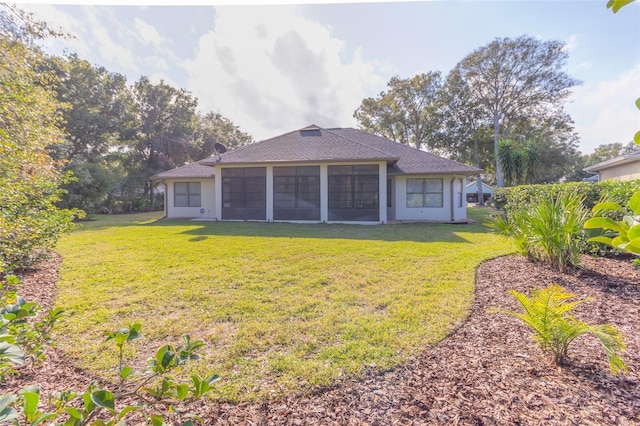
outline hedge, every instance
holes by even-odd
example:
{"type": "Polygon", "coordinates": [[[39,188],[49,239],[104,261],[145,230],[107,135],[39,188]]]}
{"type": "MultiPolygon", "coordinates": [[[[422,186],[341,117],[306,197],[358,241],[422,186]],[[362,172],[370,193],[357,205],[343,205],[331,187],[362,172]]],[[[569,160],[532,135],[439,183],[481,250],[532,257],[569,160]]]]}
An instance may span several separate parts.
{"type": "Polygon", "coordinates": [[[532,201],[538,199],[548,194],[555,196],[561,193],[576,191],[583,196],[585,208],[591,209],[594,205],[603,200],[614,201],[623,206],[626,206],[631,196],[635,192],[640,191],[640,178],[639,180],[625,181],[581,182],[574,182],[558,184],[548,184],[526,185],[504,188],[496,188],[494,195],[494,204],[497,209],[507,211],[511,210],[528,209],[532,201]]]}

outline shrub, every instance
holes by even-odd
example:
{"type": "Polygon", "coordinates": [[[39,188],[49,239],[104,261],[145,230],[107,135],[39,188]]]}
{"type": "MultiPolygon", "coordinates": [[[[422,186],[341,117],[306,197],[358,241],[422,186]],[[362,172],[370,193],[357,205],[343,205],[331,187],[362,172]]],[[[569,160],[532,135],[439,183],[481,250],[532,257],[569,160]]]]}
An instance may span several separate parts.
{"type": "MultiPolygon", "coordinates": [[[[538,200],[547,196],[555,196],[565,193],[577,193],[582,197],[584,208],[591,209],[601,201],[613,202],[624,205],[633,193],[640,190],[640,180],[634,181],[607,181],[595,183],[587,182],[576,182],[561,184],[527,185],[508,188],[497,188],[494,197],[494,206],[509,215],[517,211],[526,211],[538,200]]],[[[594,255],[605,256],[619,255],[620,251],[615,248],[588,242],[588,237],[596,237],[603,234],[602,230],[593,229],[588,229],[578,239],[580,252],[594,255]]],[[[618,212],[610,211],[605,214],[613,220],[619,220],[623,216],[618,212]]]]}
{"type": "Polygon", "coordinates": [[[115,340],[120,362],[118,371],[119,381],[114,391],[101,388],[94,381],[80,397],[71,391],[58,392],[53,399],[55,411],[45,412],[38,409],[39,398],[39,389],[34,386],[28,386],[15,395],[0,395],[0,422],[9,421],[20,424],[19,420],[22,416],[27,424],[37,425],[45,421],[57,419],[61,417],[66,418],[64,426],[101,425],[121,425],[134,411],[143,416],[146,424],[159,425],[167,424],[158,410],[163,407],[175,417],[188,418],[181,425],[194,425],[193,420],[203,421],[196,416],[176,410],[177,406],[199,399],[206,393],[213,389],[212,384],[219,379],[216,374],[204,379],[194,375],[190,384],[178,382],[168,375],[175,372],[188,361],[200,358],[199,350],[206,344],[200,340],[192,341],[188,335],[183,335],[183,345],[165,345],[159,348],[154,356],[148,360],[146,370],[137,373],[131,367],[122,365],[122,352],[125,344],[140,337],[140,324],[137,323],[107,334],[107,340],[115,340]]]}
{"type": "Polygon", "coordinates": [[[640,191],[630,197],[628,204],[629,211],[626,210],[617,203],[613,202],[605,202],[597,204],[592,210],[595,216],[587,221],[584,226],[586,229],[604,229],[607,233],[588,239],[592,242],[602,243],[621,250],[640,255],[640,191]],[[609,211],[620,212],[623,216],[620,220],[616,221],[608,217],[602,215],[609,211]]]}
{"type": "Polygon", "coordinates": [[[590,209],[602,200],[611,201],[624,205],[634,192],[640,191],[640,180],[633,181],[575,182],[556,184],[525,185],[506,188],[496,188],[494,195],[494,202],[496,209],[508,211],[528,209],[532,202],[546,195],[556,195],[567,192],[579,194],[583,198],[583,202],[586,208],[590,209]]]}
{"type": "Polygon", "coordinates": [[[17,290],[21,283],[21,279],[14,275],[7,275],[0,283],[0,383],[6,374],[17,373],[15,366],[23,364],[27,361],[35,362],[44,358],[43,344],[50,342],[50,331],[57,320],[63,315],[64,311],[58,308],[47,312],[41,319],[35,320],[41,307],[36,303],[28,302],[18,294],[17,290]]]}
{"type": "Polygon", "coordinates": [[[547,193],[539,200],[531,205],[528,210],[511,210],[508,215],[499,215],[491,224],[492,228],[498,233],[512,238],[520,252],[534,262],[547,263],[553,268],[560,271],[566,271],[571,267],[578,266],[581,249],[581,240],[582,228],[587,218],[587,211],[582,205],[582,199],[578,193],[563,193],[556,196],[547,193]]]}
{"type": "Polygon", "coordinates": [[[598,340],[606,355],[611,370],[614,375],[628,371],[621,354],[625,348],[623,335],[616,327],[610,324],[589,325],[585,322],[578,321],[569,314],[577,305],[590,300],[586,299],[566,302],[576,296],[567,292],[560,286],[555,283],[544,289],[531,291],[531,298],[514,290],[508,291],[520,304],[525,312],[515,312],[502,309],[494,309],[490,311],[508,314],[519,319],[533,329],[535,339],[544,353],[552,353],[554,364],[561,365],[565,362],[569,345],[578,337],[589,333],[598,340]]]}

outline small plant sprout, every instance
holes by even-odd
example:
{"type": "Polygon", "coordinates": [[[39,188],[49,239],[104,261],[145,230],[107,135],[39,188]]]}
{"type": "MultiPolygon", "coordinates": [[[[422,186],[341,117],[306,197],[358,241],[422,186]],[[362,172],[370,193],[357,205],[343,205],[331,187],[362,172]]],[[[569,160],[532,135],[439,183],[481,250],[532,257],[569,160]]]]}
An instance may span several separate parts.
{"type": "Polygon", "coordinates": [[[135,323],[127,327],[120,328],[113,332],[106,333],[106,341],[114,340],[116,345],[118,355],[119,363],[118,369],[120,378],[122,380],[126,379],[126,377],[132,373],[132,368],[123,366],[124,347],[127,342],[140,339],[142,336],[139,332],[141,328],[141,324],[135,323]]]}
{"type": "Polygon", "coordinates": [[[46,412],[38,410],[39,392],[37,387],[31,386],[24,389],[17,395],[0,395],[0,422],[10,421],[17,425],[22,424],[38,425],[51,420],[67,419],[62,423],[54,424],[68,426],[123,425],[131,413],[136,412],[146,419],[146,424],[161,426],[167,424],[164,418],[158,411],[166,410],[188,420],[179,424],[186,426],[194,425],[196,421],[202,424],[203,420],[196,416],[178,411],[179,404],[188,403],[201,398],[208,392],[214,389],[212,384],[218,380],[218,375],[212,375],[206,378],[191,376],[192,382],[178,382],[168,375],[187,362],[201,358],[199,350],[205,346],[203,340],[193,340],[187,335],[183,335],[183,344],[178,346],[168,345],[161,346],[153,357],[148,360],[147,369],[132,379],[134,371],[131,367],[122,365],[124,348],[128,342],[141,338],[139,322],[107,334],[107,340],[114,340],[119,358],[119,384],[112,390],[102,388],[94,381],[80,397],[71,391],[58,392],[52,400],[56,411],[46,412]]]}
{"type": "Polygon", "coordinates": [[[585,322],[576,320],[570,313],[576,306],[592,299],[572,300],[577,296],[567,292],[560,286],[552,283],[548,288],[531,290],[531,297],[513,290],[508,291],[520,304],[525,312],[516,312],[503,309],[491,309],[490,312],[507,314],[517,318],[533,329],[535,339],[544,353],[551,353],[555,365],[562,365],[566,360],[569,345],[577,338],[585,334],[590,334],[598,340],[606,355],[612,373],[616,375],[622,372],[626,373],[628,370],[622,358],[621,352],[625,349],[623,334],[614,326],[610,324],[589,325],[585,322]]]}

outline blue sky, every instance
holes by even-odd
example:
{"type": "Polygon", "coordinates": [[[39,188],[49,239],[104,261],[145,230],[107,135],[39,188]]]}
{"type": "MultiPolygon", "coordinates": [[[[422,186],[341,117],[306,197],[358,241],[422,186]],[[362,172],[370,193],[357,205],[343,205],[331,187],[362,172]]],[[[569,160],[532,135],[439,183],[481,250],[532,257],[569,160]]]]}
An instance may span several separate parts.
{"type": "Polygon", "coordinates": [[[240,5],[226,6],[165,6],[142,3],[130,6],[99,6],[79,0],[75,5],[42,4],[21,6],[74,35],[75,39],[46,41],[46,48],[55,55],[69,49],[93,63],[126,75],[130,84],[144,74],[156,82],[162,80],[189,90],[198,98],[201,112],[219,111],[259,140],[312,124],[331,127],[356,126],[352,114],[364,97],[377,95],[394,74],[406,79],[420,72],[440,70],[444,75],[468,53],[498,37],[515,37],[524,34],[567,42],[570,53],[566,71],[584,83],[575,89],[567,108],[581,138],[581,151],[588,154],[599,144],[629,141],[640,127],[640,112],[634,108],[634,100],[640,96],[640,1],[629,5],[615,15],[605,8],[606,0],[558,1],[457,1],[295,4],[240,5]]]}

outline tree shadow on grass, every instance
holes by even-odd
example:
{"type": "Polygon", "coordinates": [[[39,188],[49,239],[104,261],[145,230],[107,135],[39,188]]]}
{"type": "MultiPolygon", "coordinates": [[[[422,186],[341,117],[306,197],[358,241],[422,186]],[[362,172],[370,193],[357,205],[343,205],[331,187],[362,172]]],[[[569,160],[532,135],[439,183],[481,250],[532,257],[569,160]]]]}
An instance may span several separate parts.
{"type": "Polygon", "coordinates": [[[190,241],[196,242],[221,236],[282,238],[296,239],[301,238],[364,240],[376,241],[397,242],[405,241],[429,243],[433,242],[472,243],[461,235],[468,232],[479,233],[485,233],[490,232],[477,225],[462,225],[423,223],[407,223],[380,225],[310,224],[273,223],[255,222],[210,222],[178,221],[167,219],[147,224],[144,226],[189,226],[189,229],[181,230],[181,234],[194,236],[190,241]]]}

